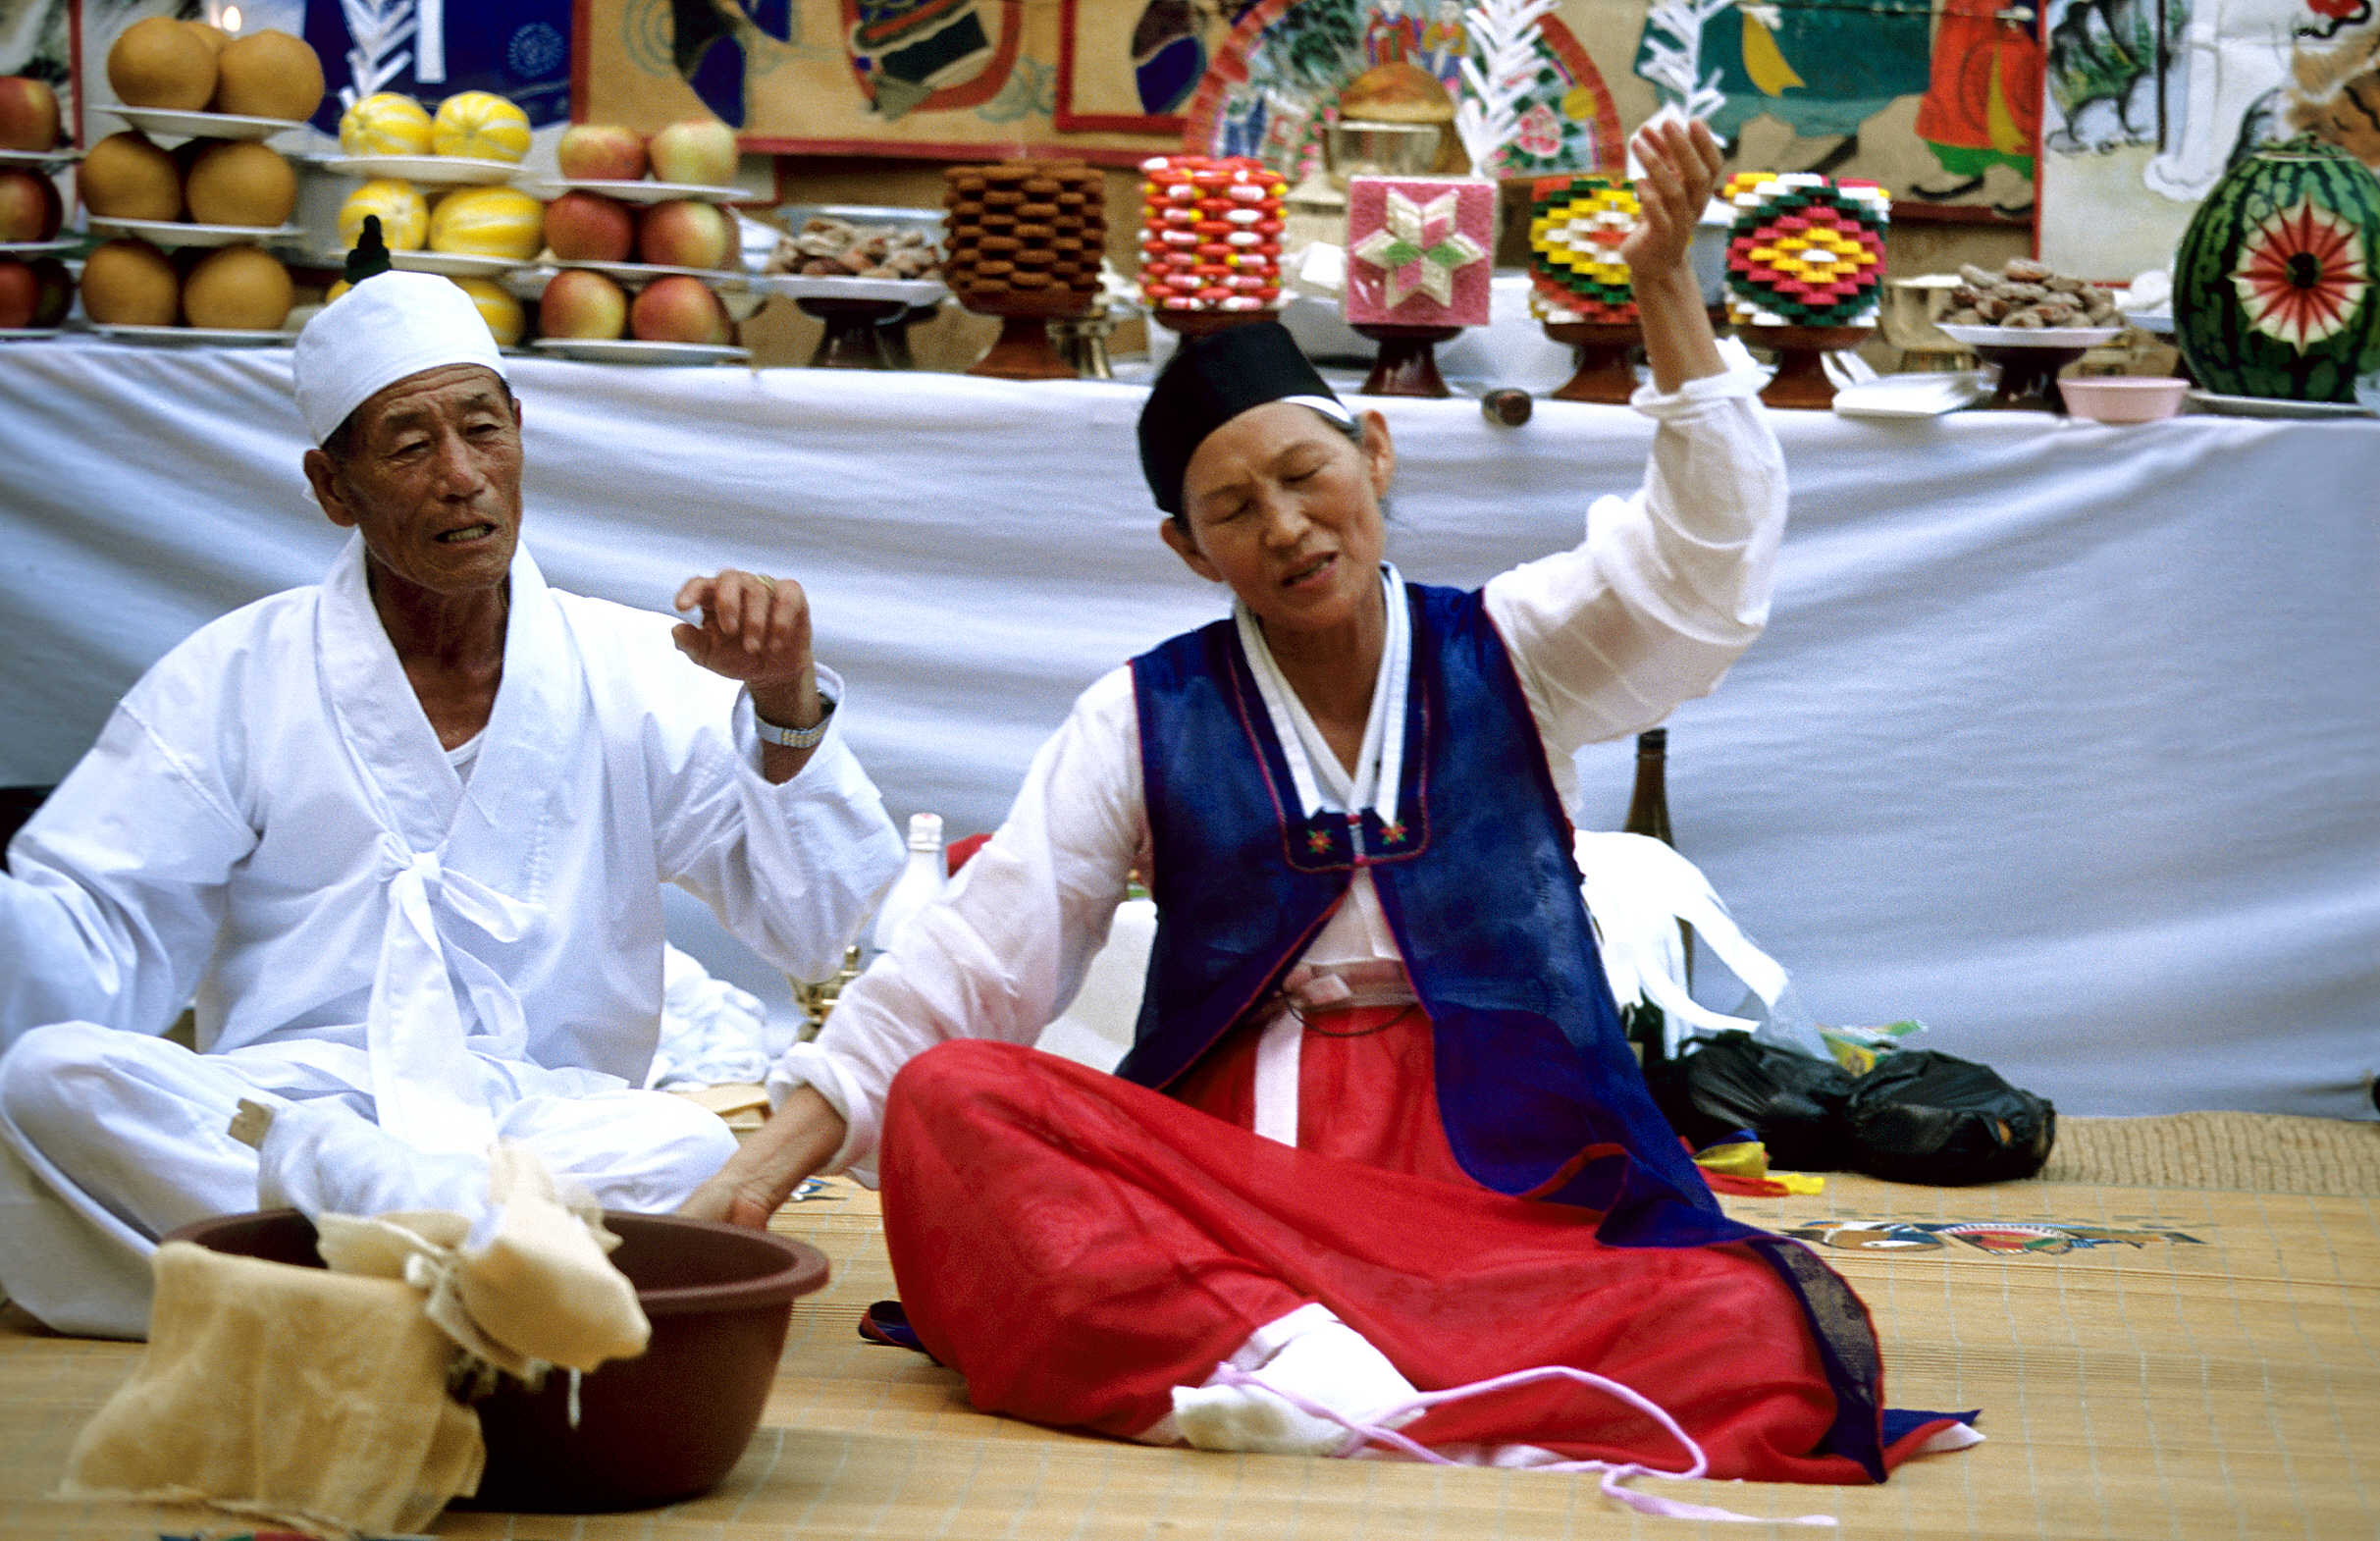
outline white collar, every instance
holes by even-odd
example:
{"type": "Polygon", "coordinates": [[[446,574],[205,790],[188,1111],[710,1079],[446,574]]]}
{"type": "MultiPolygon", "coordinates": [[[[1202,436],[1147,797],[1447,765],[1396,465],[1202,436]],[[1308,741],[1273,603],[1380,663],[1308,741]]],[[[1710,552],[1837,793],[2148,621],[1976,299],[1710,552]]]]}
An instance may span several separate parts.
{"type": "Polygon", "coordinates": [[[1374,808],[1383,823],[1396,822],[1410,664],[1410,623],[1401,574],[1385,560],[1380,567],[1388,622],[1362,746],[1352,776],[1345,770],[1279,667],[1250,610],[1236,601],[1234,618],[1258,690],[1287,760],[1303,814],[1308,819],[1326,810],[1351,814],[1374,808]]]}

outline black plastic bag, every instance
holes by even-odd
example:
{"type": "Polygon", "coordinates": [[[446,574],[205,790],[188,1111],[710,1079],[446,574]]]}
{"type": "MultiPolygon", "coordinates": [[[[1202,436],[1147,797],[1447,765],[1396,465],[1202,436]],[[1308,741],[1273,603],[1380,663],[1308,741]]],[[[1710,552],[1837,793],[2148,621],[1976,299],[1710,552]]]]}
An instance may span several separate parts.
{"type": "Polygon", "coordinates": [[[2055,1109],[2047,1100],[2012,1086],[1987,1067],[1931,1050],[1901,1050],[1882,1055],[1872,1070],[1852,1083],[1845,1114],[1853,1149],[1850,1164],[1870,1175],[1894,1181],[1936,1186],[1962,1186],[2031,1177],[2044,1165],[2054,1142],[2055,1109]]]}
{"type": "Polygon", "coordinates": [[[1648,1077],[1657,1104],[1673,1129],[1699,1150],[1739,1130],[1750,1130],[1763,1142],[1771,1167],[1800,1171],[1839,1170],[1853,1164],[1846,1111],[1852,1079],[1832,1061],[1761,1042],[1743,1032],[1726,1032],[1702,1040],[1693,1053],[1648,1068],[1648,1077]]]}

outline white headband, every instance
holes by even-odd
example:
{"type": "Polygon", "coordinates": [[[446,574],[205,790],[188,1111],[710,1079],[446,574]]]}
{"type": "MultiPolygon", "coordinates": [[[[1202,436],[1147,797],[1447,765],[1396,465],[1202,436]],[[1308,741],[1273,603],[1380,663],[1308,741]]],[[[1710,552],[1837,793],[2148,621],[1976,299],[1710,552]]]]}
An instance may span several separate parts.
{"type": "Polygon", "coordinates": [[[298,408],[309,435],[319,447],[356,407],[383,389],[409,376],[450,364],[476,364],[508,379],[501,353],[482,315],[464,291],[446,277],[392,270],[361,281],[307,321],[295,345],[292,368],[298,408]]]}

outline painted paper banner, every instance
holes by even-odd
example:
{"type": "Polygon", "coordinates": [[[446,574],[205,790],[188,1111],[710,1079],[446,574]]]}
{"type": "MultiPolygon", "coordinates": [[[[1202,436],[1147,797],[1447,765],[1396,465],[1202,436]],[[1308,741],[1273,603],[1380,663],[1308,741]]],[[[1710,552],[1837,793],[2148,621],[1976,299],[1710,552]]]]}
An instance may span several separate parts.
{"type": "Polygon", "coordinates": [[[705,110],[735,128],[744,149],[760,152],[883,154],[956,160],[1069,155],[1119,165],[1177,147],[1179,134],[1161,131],[1068,132],[1059,122],[1057,85],[1065,12],[1059,0],[577,0],[575,116],[648,130],[705,110]]]}

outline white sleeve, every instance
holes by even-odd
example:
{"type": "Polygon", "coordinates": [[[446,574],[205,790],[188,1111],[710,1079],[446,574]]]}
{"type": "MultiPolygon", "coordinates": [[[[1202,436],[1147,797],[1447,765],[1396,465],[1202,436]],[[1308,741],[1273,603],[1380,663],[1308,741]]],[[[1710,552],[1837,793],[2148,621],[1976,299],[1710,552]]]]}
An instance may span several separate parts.
{"type": "Polygon", "coordinates": [[[75,1019],[150,1034],[164,1032],[186,1003],[217,942],[231,870],[256,846],[256,834],[239,818],[215,767],[205,763],[194,743],[171,744],[143,717],[142,705],[154,692],[146,679],[110,717],[96,743],[18,834],[9,851],[9,872],[0,878],[0,1048],[30,1028],[75,1019]]]}
{"type": "MultiPolygon", "coordinates": [[[[849,747],[836,711],[823,739],[797,774],[773,785],[760,772],[760,746],[748,694],[736,690],[732,710],[731,766],[716,771],[721,784],[681,797],[657,831],[665,876],[709,903],[724,928],[796,980],[826,979],[901,869],[905,848],[876,788],[849,747]]],[[[820,665],[820,690],[839,705],[845,693],[839,676],[820,665]]]]}
{"type": "Polygon", "coordinates": [[[813,1086],[846,1118],[850,1134],[825,1170],[873,1162],[886,1090],[898,1070],[920,1051],[950,1038],[982,1037],[1029,1044],[1070,1004],[1106,934],[1147,839],[1130,671],[1119,667],[1086,690],[1062,727],[1038,752],[1006,821],[935,902],[904,929],[896,945],[843,992],[818,1040],[793,1046],[773,1067],[766,1084],[775,1103],[801,1084],[813,1086]]]}
{"type": "Polygon", "coordinates": [[[1640,389],[1634,404],[1658,422],[1644,486],[1627,498],[1602,497],[1591,506],[1581,545],[1499,575],[1486,586],[1486,605],[1514,661],[1549,750],[1564,755],[1586,743],[1618,737],[1656,724],[1680,702],[1709,692],[1765,626],[1787,508],[1787,487],[1781,452],[1756,395],[1758,378],[1742,371],[1691,381],[1674,394],[1640,389]]]}

